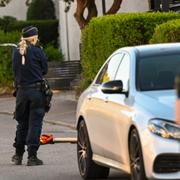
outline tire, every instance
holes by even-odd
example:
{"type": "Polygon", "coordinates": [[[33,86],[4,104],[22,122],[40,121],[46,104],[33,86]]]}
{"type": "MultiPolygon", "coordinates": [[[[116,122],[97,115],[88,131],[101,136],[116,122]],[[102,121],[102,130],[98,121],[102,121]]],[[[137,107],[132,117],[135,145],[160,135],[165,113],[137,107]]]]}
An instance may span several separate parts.
{"type": "Polygon", "coordinates": [[[80,174],[83,179],[94,179],[103,178],[107,178],[109,174],[109,168],[98,165],[92,160],[92,151],[89,140],[87,129],[84,119],[83,121],[82,119],[78,126],[77,151],[78,165],[80,174]]]}
{"type": "Polygon", "coordinates": [[[147,179],[145,174],[143,158],[141,145],[137,130],[135,129],[134,128],[131,132],[130,136],[129,145],[129,154],[130,160],[131,176],[131,180],[145,180],[147,179]]]}

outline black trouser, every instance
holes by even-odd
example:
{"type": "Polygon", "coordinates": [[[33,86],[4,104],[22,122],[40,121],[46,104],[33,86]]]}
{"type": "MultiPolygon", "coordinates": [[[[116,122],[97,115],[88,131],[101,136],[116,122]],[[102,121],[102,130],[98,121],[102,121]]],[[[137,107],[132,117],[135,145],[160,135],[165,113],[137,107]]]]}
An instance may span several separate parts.
{"type": "Polygon", "coordinates": [[[15,141],[14,146],[16,149],[16,154],[21,155],[25,152],[25,145],[27,145],[27,149],[29,157],[32,156],[36,155],[40,144],[40,138],[42,127],[42,123],[45,112],[44,109],[44,96],[43,92],[39,89],[33,88],[19,88],[17,92],[16,103],[16,108],[15,117],[18,123],[16,133],[15,141]]]}

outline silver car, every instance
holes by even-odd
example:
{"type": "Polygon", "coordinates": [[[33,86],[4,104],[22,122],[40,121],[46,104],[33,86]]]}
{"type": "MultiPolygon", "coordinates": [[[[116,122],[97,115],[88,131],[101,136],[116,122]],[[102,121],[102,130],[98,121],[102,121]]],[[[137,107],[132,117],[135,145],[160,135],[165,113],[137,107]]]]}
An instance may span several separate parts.
{"type": "Polygon", "coordinates": [[[77,109],[76,125],[78,132],[78,137],[77,152],[80,175],[85,179],[107,178],[109,173],[109,168],[116,168],[130,174],[133,180],[158,179],[180,180],[180,128],[175,122],[175,110],[176,92],[174,89],[174,79],[177,73],[180,72],[180,43],[173,43],[169,44],[145,45],[142,46],[130,47],[122,48],[116,51],[109,57],[100,70],[93,82],[88,89],[83,92],[79,99],[77,109]]]}

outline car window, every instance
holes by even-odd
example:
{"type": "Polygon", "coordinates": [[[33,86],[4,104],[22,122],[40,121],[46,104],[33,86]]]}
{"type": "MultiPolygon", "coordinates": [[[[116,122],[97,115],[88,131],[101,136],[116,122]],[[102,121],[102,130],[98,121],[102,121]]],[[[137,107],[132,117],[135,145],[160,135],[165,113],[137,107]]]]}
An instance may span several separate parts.
{"type": "Polygon", "coordinates": [[[175,89],[174,88],[174,81],[176,74],[180,72],[180,54],[177,54],[174,53],[170,54],[162,54],[145,57],[141,57],[138,61],[138,65],[137,69],[138,69],[136,78],[138,83],[138,89],[142,91],[157,90],[175,89]]]}
{"type": "Polygon", "coordinates": [[[115,76],[117,72],[117,70],[119,66],[121,61],[124,54],[122,53],[118,53],[111,57],[111,59],[105,64],[98,77],[97,76],[96,84],[101,84],[108,81],[113,80],[114,80],[115,76]]]}
{"type": "Polygon", "coordinates": [[[117,71],[116,75],[115,80],[122,80],[123,84],[123,88],[124,90],[128,90],[129,75],[130,73],[130,58],[129,54],[125,54],[125,56],[124,56],[120,65],[117,71]]]}

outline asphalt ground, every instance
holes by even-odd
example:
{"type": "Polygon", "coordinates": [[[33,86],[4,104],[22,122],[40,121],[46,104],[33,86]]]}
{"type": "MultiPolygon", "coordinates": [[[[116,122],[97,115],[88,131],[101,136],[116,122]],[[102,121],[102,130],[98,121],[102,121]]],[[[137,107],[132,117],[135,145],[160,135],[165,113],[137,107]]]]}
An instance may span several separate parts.
{"type": "MultiPolygon", "coordinates": [[[[12,117],[12,113],[15,107],[15,97],[2,97],[0,100],[0,158],[0,180],[31,180],[35,179],[42,180],[80,180],[82,179],[79,174],[77,160],[77,155],[76,144],[64,143],[52,144],[44,145],[40,146],[38,153],[38,157],[44,161],[44,166],[28,167],[26,166],[27,160],[27,151],[25,154],[23,159],[23,163],[20,167],[15,165],[11,162],[11,158],[14,153],[14,149],[12,146],[14,140],[16,125],[16,121],[12,117]]],[[[44,121],[42,133],[48,133],[53,134],[54,137],[76,137],[77,135],[76,130],[71,127],[74,127],[76,106],[77,102],[75,98],[74,92],[68,91],[62,91],[64,92],[55,93],[53,99],[52,104],[52,108],[46,116],[44,121]]],[[[115,170],[112,170],[108,179],[111,180],[119,179],[124,180],[129,180],[129,177],[127,175],[115,170]]]]}
{"type": "MultiPolygon", "coordinates": [[[[75,124],[75,116],[77,101],[75,97],[75,92],[73,91],[54,91],[54,94],[52,100],[52,105],[50,111],[46,114],[44,118],[44,122],[48,123],[61,125],[73,128],[75,124]]],[[[8,115],[12,116],[13,113],[15,109],[15,98],[12,96],[6,96],[0,98],[0,114],[3,115],[8,115]]]]}

